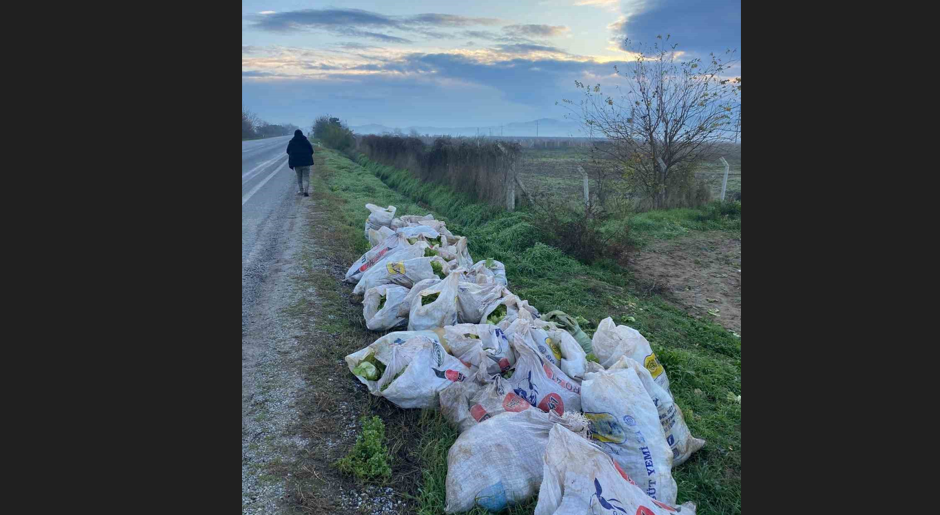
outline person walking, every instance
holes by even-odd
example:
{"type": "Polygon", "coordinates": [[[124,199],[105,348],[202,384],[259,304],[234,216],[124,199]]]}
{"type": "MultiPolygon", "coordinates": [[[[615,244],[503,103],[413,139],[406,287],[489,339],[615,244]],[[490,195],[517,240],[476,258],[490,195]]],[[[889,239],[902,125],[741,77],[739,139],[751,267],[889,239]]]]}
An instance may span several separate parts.
{"type": "Polygon", "coordinates": [[[310,170],[314,163],[313,155],[314,153],[313,147],[309,140],[305,137],[302,131],[298,129],[289,143],[286,151],[289,156],[289,167],[296,172],[299,191],[298,195],[309,197],[308,191],[309,187],[310,170]]]}

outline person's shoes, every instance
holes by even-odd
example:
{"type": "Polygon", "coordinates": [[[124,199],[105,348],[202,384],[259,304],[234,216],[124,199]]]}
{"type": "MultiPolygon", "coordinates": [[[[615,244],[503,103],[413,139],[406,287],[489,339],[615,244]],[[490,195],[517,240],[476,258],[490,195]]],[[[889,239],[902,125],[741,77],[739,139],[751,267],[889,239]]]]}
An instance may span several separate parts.
{"type": "Polygon", "coordinates": [[[304,194],[303,192],[303,196],[305,197],[309,197],[309,194],[305,192],[304,194]]]}
{"type": "Polygon", "coordinates": [[[302,195],[305,193],[301,191],[302,192],[298,192],[298,195],[302,195]]]}

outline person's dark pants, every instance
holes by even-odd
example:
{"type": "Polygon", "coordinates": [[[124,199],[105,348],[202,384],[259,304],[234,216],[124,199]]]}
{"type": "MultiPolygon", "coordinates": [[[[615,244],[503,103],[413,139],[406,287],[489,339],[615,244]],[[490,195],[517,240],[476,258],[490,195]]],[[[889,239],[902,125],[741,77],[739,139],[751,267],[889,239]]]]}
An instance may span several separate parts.
{"type": "Polygon", "coordinates": [[[311,166],[299,166],[294,169],[297,176],[298,185],[300,193],[308,193],[310,172],[311,166]]]}

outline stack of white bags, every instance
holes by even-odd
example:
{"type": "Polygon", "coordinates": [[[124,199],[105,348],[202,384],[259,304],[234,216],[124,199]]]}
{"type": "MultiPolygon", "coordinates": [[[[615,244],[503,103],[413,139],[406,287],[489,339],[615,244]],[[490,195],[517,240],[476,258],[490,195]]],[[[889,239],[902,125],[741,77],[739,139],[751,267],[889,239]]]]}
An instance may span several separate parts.
{"type": "Polygon", "coordinates": [[[372,246],[346,273],[346,281],[355,284],[354,293],[363,295],[363,314],[370,331],[400,330],[386,334],[367,347],[345,358],[351,372],[374,394],[404,408],[439,408],[461,433],[448,455],[446,513],[464,512],[479,506],[493,512],[538,495],[536,515],[696,513],[691,502],[676,507],[677,487],[670,471],[706,443],[692,436],[670,391],[668,378],[646,339],[636,329],[616,325],[610,317],[601,322],[587,348],[562,327],[541,319],[538,310],[509,291],[504,264],[490,259],[472,262],[465,237],[456,236],[431,215],[394,217],[396,208],[366,204],[371,213],[365,223],[365,236],[372,246]],[[597,358],[588,362],[585,347],[597,358]]]}

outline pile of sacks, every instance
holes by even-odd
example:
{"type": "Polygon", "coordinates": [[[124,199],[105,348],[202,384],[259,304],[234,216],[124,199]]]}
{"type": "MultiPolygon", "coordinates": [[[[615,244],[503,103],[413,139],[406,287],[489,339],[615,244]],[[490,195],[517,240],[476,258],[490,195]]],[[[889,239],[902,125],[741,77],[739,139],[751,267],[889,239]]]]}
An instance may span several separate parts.
{"type": "Polygon", "coordinates": [[[466,512],[478,506],[493,512],[538,495],[536,514],[634,513],[641,514],[696,513],[693,502],[676,507],[677,485],[670,472],[706,443],[692,436],[670,391],[668,377],[645,338],[637,330],[603,319],[592,338],[584,333],[575,319],[559,311],[542,314],[509,290],[503,263],[489,259],[472,262],[465,237],[456,236],[431,215],[394,217],[396,208],[370,205],[364,234],[373,246],[346,274],[346,281],[356,284],[354,292],[363,295],[364,315],[369,330],[392,331],[345,359],[350,370],[371,392],[403,408],[438,408],[461,433],[449,452],[446,485],[446,513],[466,512]]]}

